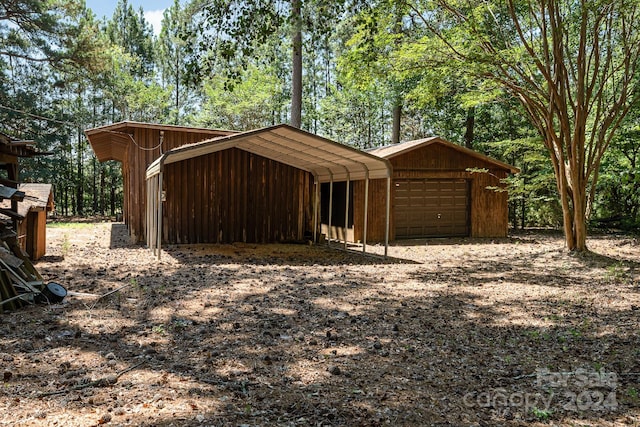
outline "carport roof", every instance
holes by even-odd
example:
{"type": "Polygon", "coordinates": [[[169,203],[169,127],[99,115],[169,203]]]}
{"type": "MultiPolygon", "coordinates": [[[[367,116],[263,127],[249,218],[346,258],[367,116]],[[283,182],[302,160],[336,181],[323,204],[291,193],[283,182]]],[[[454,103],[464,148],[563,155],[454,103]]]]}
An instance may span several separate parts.
{"type": "Polygon", "coordinates": [[[196,143],[186,145],[170,150],[150,165],[147,170],[147,179],[160,173],[162,165],[176,162],[232,148],[238,148],[312,173],[319,182],[355,180],[387,178],[391,176],[391,167],[389,161],[285,124],[219,137],[196,143]]]}

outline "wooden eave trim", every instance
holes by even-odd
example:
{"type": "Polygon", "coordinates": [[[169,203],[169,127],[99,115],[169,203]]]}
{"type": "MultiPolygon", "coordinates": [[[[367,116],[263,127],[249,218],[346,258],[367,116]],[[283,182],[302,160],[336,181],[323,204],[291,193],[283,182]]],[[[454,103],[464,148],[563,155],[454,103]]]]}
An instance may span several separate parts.
{"type": "Polygon", "coordinates": [[[478,159],[494,165],[500,169],[507,170],[513,174],[519,173],[520,169],[516,167],[500,161],[471,149],[458,145],[442,139],[438,136],[433,138],[425,139],[423,143],[417,144],[381,157],[389,159],[402,155],[417,149],[427,147],[433,144],[439,144],[478,159]]]}
{"type": "Polygon", "coordinates": [[[86,136],[102,133],[100,132],[117,131],[124,132],[129,129],[133,130],[137,128],[146,129],[192,133],[203,133],[220,136],[224,136],[236,134],[241,132],[235,131],[218,129],[202,128],[183,126],[149,123],[130,121],[125,121],[86,130],[85,131],[86,136]]]}

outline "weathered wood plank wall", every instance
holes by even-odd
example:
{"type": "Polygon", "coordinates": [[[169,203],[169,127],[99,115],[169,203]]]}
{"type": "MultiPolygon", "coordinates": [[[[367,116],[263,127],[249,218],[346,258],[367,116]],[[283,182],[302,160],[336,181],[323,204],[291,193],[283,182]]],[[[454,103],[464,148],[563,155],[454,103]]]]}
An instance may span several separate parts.
{"type": "Polygon", "coordinates": [[[122,164],[124,195],[123,200],[125,216],[124,220],[129,229],[132,238],[137,241],[143,241],[145,237],[146,210],[146,168],[164,152],[183,145],[202,141],[214,137],[211,133],[191,132],[180,130],[163,130],[164,135],[161,150],[158,146],[160,142],[160,129],[153,129],[142,127],[136,127],[131,130],[133,140],[127,149],[126,161],[122,164]]]}
{"type": "Polygon", "coordinates": [[[284,241],[302,241],[310,234],[313,226],[313,177],[305,171],[235,148],[226,150],[165,165],[164,184],[166,195],[163,211],[163,240],[169,244],[192,243],[227,243],[238,242],[261,243],[284,241]]]}

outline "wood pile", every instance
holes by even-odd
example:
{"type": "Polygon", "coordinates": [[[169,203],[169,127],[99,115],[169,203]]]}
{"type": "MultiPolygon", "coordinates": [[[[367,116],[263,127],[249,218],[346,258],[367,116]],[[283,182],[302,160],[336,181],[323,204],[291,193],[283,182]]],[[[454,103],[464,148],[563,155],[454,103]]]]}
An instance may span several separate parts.
{"type": "Polygon", "coordinates": [[[45,287],[45,285],[42,277],[34,267],[27,256],[19,246],[16,233],[0,222],[0,313],[6,310],[15,310],[38,301],[41,294],[45,287]]]}
{"type": "MultiPolygon", "coordinates": [[[[34,141],[20,141],[0,132],[0,314],[6,310],[14,310],[31,303],[38,302],[38,299],[46,301],[45,297],[49,289],[49,284],[45,285],[42,278],[20,246],[17,233],[19,222],[25,221],[25,216],[18,212],[19,203],[25,199],[26,193],[20,190],[18,159],[46,155],[51,153],[39,152],[34,141]],[[1,203],[7,200],[7,205],[1,203]]],[[[58,292],[60,285],[55,284],[54,289],[58,292]]]]}

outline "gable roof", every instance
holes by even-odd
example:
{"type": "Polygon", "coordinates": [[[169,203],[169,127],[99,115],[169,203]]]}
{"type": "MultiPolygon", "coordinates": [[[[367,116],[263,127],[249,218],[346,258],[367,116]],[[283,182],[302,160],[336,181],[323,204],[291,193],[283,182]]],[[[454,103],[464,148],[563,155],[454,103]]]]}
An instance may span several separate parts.
{"type": "Polygon", "coordinates": [[[238,133],[234,131],[202,128],[160,124],[129,121],[124,121],[113,124],[102,126],[90,129],[84,131],[92,147],[97,158],[100,162],[111,160],[124,161],[127,147],[131,144],[136,143],[133,139],[133,132],[135,128],[163,131],[171,131],[175,132],[207,134],[211,137],[216,137],[238,133]]]}
{"type": "Polygon", "coordinates": [[[311,173],[321,182],[353,180],[385,178],[391,177],[391,165],[387,160],[293,127],[285,124],[215,138],[197,143],[185,145],[171,150],[152,163],[147,170],[147,179],[160,173],[164,164],[168,164],[232,148],[238,148],[311,173]]]}
{"type": "Polygon", "coordinates": [[[3,216],[23,220],[31,210],[38,211],[43,210],[49,212],[54,209],[53,192],[53,184],[29,183],[19,184],[18,189],[13,189],[9,187],[0,186],[6,196],[7,192],[22,193],[22,197],[18,200],[17,212],[11,211],[11,199],[5,197],[0,203],[0,209],[3,216]]]}
{"type": "Polygon", "coordinates": [[[521,171],[518,168],[457,144],[452,143],[439,137],[430,137],[428,138],[420,139],[386,146],[370,150],[368,150],[369,153],[382,158],[390,159],[416,149],[426,147],[433,144],[439,144],[488,163],[492,164],[501,169],[505,169],[512,173],[517,173],[521,171]]]}
{"type": "Polygon", "coordinates": [[[25,193],[25,200],[19,204],[19,208],[26,208],[27,211],[33,208],[40,210],[52,211],[54,209],[53,190],[53,185],[44,183],[23,183],[18,186],[19,190],[25,193]]]}

